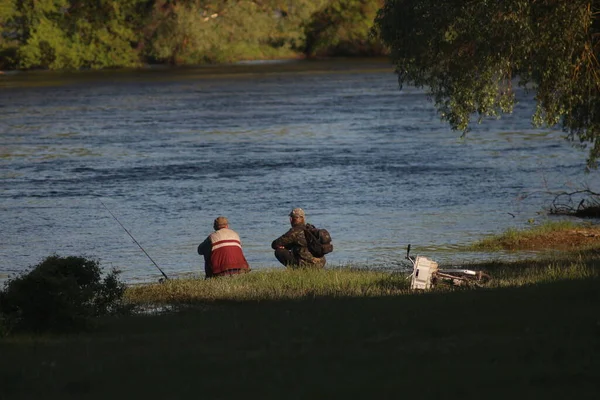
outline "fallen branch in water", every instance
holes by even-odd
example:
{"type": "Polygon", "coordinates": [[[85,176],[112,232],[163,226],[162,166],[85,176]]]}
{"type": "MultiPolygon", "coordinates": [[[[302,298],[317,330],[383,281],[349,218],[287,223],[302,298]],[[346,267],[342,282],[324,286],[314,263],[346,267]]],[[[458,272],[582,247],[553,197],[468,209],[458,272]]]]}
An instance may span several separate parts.
{"type": "Polygon", "coordinates": [[[555,215],[565,215],[586,218],[600,218],[600,194],[587,189],[570,192],[564,192],[556,195],[549,210],[549,213],[555,215]]]}

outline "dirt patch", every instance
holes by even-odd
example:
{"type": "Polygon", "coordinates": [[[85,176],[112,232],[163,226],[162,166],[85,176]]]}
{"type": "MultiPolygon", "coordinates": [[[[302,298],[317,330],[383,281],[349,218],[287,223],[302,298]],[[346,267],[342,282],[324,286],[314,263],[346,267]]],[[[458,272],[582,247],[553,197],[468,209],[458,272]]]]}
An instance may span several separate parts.
{"type": "Polygon", "coordinates": [[[509,243],[503,243],[504,246],[512,250],[548,250],[552,249],[559,250],[575,250],[579,248],[584,248],[591,247],[596,245],[600,248],[600,229],[592,228],[581,228],[550,232],[546,234],[539,234],[529,237],[521,237],[517,242],[509,243]]]}

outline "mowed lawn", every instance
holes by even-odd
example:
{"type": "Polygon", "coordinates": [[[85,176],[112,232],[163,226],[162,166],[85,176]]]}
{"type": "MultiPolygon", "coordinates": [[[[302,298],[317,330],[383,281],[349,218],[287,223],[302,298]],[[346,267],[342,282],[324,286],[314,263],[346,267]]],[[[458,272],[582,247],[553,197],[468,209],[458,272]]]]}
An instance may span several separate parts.
{"type": "Polygon", "coordinates": [[[17,335],[0,340],[0,399],[239,399],[424,399],[470,398],[487,399],[600,399],[600,280],[597,275],[583,279],[559,279],[537,284],[412,294],[401,292],[388,295],[350,296],[311,294],[294,298],[235,300],[217,299],[192,305],[186,311],[161,315],[142,315],[106,319],[94,332],[74,335],[38,336],[17,335]]]}

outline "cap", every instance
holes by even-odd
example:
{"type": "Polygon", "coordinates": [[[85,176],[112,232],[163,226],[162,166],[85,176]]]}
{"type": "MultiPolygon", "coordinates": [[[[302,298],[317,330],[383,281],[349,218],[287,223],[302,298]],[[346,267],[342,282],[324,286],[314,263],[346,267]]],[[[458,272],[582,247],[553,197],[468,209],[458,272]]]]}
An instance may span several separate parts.
{"type": "Polygon", "coordinates": [[[213,227],[216,230],[223,228],[228,225],[228,220],[227,218],[223,216],[219,216],[214,220],[213,227]]]}
{"type": "Polygon", "coordinates": [[[301,208],[295,208],[290,212],[289,216],[292,217],[305,217],[305,213],[303,209],[301,208]]]}

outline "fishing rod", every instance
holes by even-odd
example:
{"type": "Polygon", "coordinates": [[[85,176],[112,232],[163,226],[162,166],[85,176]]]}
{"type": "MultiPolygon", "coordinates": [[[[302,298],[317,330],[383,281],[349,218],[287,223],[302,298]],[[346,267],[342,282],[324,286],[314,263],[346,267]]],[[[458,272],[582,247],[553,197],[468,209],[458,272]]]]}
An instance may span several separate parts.
{"type": "Polygon", "coordinates": [[[144,253],[156,267],[159,270],[166,280],[170,280],[168,276],[165,273],[158,265],[142,247],[138,242],[133,236],[117,218],[105,204],[100,200],[100,202],[104,207],[125,231],[132,239],[144,253]]]}

